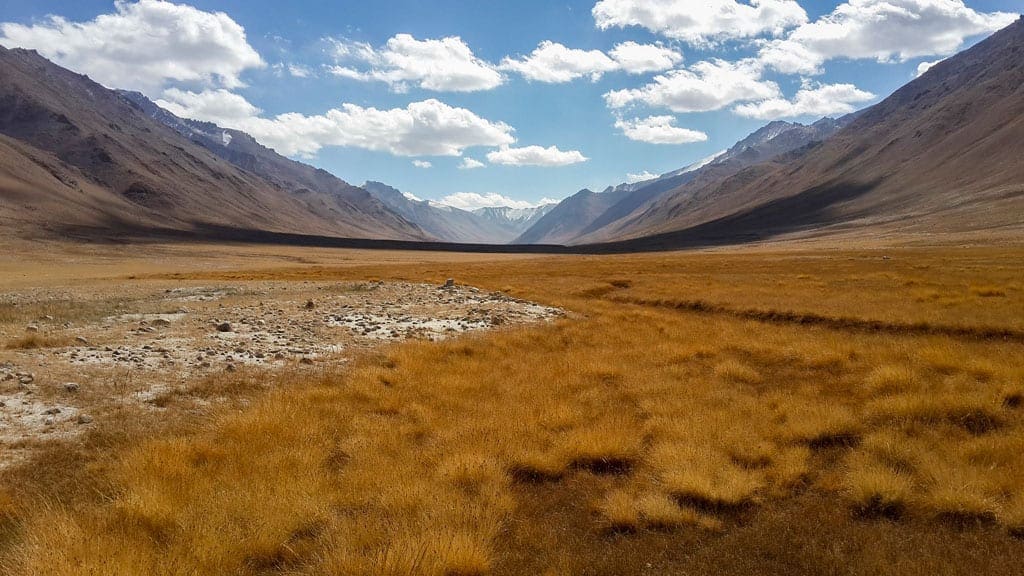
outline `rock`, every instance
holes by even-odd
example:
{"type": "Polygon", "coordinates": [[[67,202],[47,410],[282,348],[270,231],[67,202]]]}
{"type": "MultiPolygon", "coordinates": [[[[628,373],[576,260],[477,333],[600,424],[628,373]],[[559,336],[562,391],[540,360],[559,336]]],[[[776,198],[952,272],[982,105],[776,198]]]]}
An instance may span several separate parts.
{"type": "Polygon", "coordinates": [[[305,309],[310,310],[315,308],[316,306],[315,302],[313,300],[309,300],[305,305],[305,309]]]}
{"type": "Polygon", "coordinates": [[[312,359],[308,357],[302,357],[299,362],[304,365],[313,365],[314,363],[313,359],[312,359]]]}
{"type": "Polygon", "coordinates": [[[234,372],[237,370],[234,364],[228,364],[225,369],[228,372],[234,372]]]}
{"type": "Polygon", "coordinates": [[[75,339],[76,342],[87,345],[89,344],[88,340],[83,336],[77,336],[75,339]]]}
{"type": "Polygon", "coordinates": [[[51,416],[51,418],[46,418],[44,422],[44,425],[47,426],[51,426],[54,424],[54,420],[51,416]]]}
{"type": "Polygon", "coordinates": [[[453,278],[447,278],[443,286],[443,288],[448,289],[454,288],[455,286],[455,282],[453,278]]]}
{"type": "Polygon", "coordinates": [[[43,412],[44,415],[55,415],[60,413],[61,412],[60,408],[54,407],[48,409],[43,412]]]}
{"type": "Polygon", "coordinates": [[[34,374],[28,373],[18,373],[19,384],[26,385],[34,382],[35,378],[34,374]]]}
{"type": "Polygon", "coordinates": [[[33,333],[38,332],[38,327],[34,325],[30,325],[26,326],[26,332],[28,332],[33,333]]]}
{"type": "Polygon", "coordinates": [[[224,333],[233,331],[232,325],[228,322],[222,322],[215,327],[218,332],[224,332],[224,333]]]}
{"type": "Polygon", "coordinates": [[[158,318],[152,321],[152,326],[165,327],[172,325],[169,320],[162,318],[158,318]]]}
{"type": "Polygon", "coordinates": [[[64,384],[64,390],[69,393],[77,393],[80,389],[80,384],[73,382],[68,382],[64,384]]]}
{"type": "Polygon", "coordinates": [[[77,419],[77,423],[81,425],[88,424],[94,422],[92,416],[83,413],[78,415],[77,419]]]}

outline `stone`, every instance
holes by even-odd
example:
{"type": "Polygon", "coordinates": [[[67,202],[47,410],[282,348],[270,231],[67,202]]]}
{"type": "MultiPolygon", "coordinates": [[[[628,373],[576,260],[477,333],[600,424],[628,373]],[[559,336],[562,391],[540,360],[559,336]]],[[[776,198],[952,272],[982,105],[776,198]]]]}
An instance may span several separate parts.
{"type": "Polygon", "coordinates": [[[309,300],[305,305],[305,309],[310,310],[315,308],[316,306],[315,302],[313,300],[309,300]]]}
{"type": "Polygon", "coordinates": [[[169,320],[162,318],[158,318],[152,321],[152,326],[165,327],[172,325],[169,320]]]}
{"type": "Polygon", "coordinates": [[[75,339],[76,342],[87,345],[89,343],[87,339],[83,336],[77,336],[75,339]]]}
{"type": "Polygon", "coordinates": [[[54,407],[48,409],[43,412],[44,415],[55,415],[60,413],[61,412],[60,408],[54,407]]]}
{"type": "Polygon", "coordinates": [[[313,365],[314,363],[313,359],[306,357],[302,357],[299,362],[304,365],[313,365]]]}
{"type": "Polygon", "coordinates": [[[75,382],[68,382],[64,384],[64,390],[69,393],[77,393],[80,389],[80,384],[75,382]]]}
{"type": "Polygon", "coordinates": [[[222,322],[215,327],[218,332],[224,332],[224,333],[233,331],[232,325],[228,322],[222,322]]]}
{"type": "Polygon", "coordinates": [[[443,286],[443,288],[449,289],[455,287],[455,280],[452,278],[447,278],[443,286]]]}
{"type": "Polygon", "coordinates": [[[93,423],[93,417],[87,414],[78,414],[77,423],[81,425],[93,423]]]}
{"type": "Polygon", "coordinates": [[[32,333],[38,332],[38,327],[34,325],[29,325],[26,327],[26,331],[32,333]]]}

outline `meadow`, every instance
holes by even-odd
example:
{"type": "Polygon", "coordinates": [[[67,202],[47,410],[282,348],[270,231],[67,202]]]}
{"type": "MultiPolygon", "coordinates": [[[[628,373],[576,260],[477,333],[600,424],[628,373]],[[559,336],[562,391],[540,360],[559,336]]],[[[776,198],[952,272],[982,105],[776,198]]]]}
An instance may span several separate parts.
{"type": "MultiPolygon", "coordinates": [[[[0,472],[0,567],[4,573],[32,575],[171,574],[284,574],[481,576],[491,574],[1024,574],[1024,256],[1023,249],[954,247],[849,250],[793,247],[619,256],[504,257],[321,251],[274,253],[273,249],[228,249],[197,260],[183,251],[155,266],[141,258],[120,263],[112,256],[90,271],[97,286],[158,281],[426,281],[440,284],[446,279],[565,309],[562,320],[436,342],[405,342],[370,351],[347,366],[320,365],[315,372],[245,370],[208,377],[187,392],[196,397],[229,398],[216,408],[158,421],[142,413],[98,426],[82,439],[54,443],[31,461],[0,472]]],[[[5,344],[11,348],[42,345],[28,337],[5,344]]]]}

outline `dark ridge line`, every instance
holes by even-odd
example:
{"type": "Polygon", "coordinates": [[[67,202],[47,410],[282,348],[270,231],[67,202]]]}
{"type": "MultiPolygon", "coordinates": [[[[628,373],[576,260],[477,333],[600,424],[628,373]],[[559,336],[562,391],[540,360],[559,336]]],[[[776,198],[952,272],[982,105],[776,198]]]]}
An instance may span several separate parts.
{"type": "Polygon", "coordinates": [[[982,341],[999,340],[1024,343],[1024,330],[1003,328],[966,327],[930,324],[925,322],[902,323],[844,317],[835,317],[809,313],[803,313],[769,310],[731,308],[727,306],[713,304],[700,300],[650,300],[618,296],[607,299],[616,303],[629,304],[710,315],[717,315],[782,325],[821,326],[840,331],[851,331],[869,333],[881,333],[897,335],[935,335],[982,341]]]}

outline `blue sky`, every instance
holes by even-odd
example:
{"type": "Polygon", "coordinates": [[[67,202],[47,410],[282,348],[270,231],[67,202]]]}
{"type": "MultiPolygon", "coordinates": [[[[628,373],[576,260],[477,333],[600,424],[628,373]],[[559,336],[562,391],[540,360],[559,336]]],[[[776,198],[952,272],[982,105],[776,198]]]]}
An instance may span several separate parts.
{"type": "Polygon", "coordinates": [[[138,89],[178,113],[245,130],[280,151],[326,169],[351,182],[380,180],[421,197],[468,207],[484,204],[528,204],[567,196],[584,187],[599,190],[637,175],[668,172],[725,148],[772,119],[807,121],[867,106],[914,78],[923,66],[970,45],[1009,22],[1024,6],[1020,0],[708,0],[600,0],[561,2],[396,1],[362,2],[199,0],[174,5],[156,0],[0,1],[0,45],[36,48],[47,57],[112,87],[138,89]]]}

